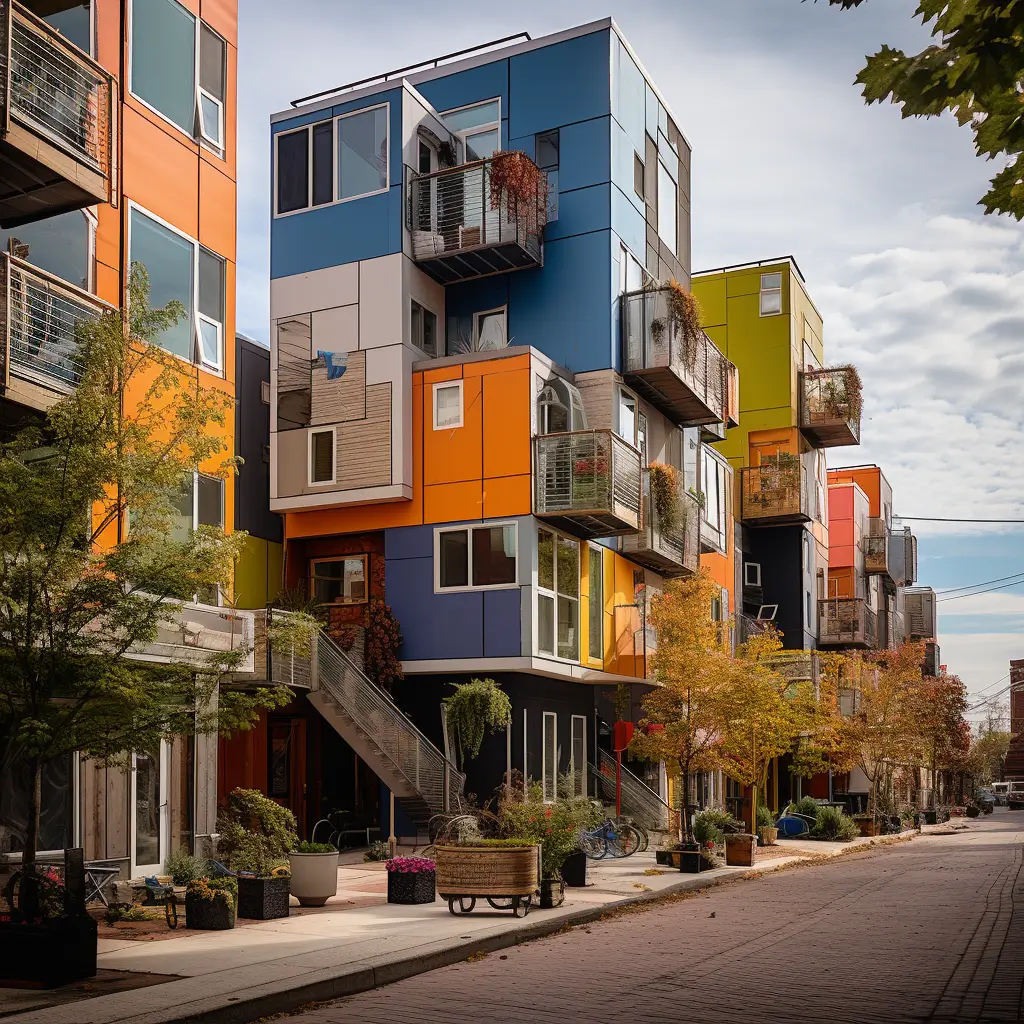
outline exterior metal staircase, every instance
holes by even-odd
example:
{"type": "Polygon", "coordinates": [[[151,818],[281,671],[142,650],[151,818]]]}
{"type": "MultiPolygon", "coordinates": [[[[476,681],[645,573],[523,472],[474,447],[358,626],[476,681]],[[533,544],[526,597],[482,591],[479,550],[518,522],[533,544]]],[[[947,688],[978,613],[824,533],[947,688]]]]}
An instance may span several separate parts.
{"type": "MultiPolygon", "coordinates": [[[[654,830],[668,830],[670,821],[670,805],[633,773],[623,766],[621,770],[621,808],[623,814],[654,830]]],[[[597,788],[597,793],[607,801],[614,803],[616,791],[616,758],[605,750],[599,750],[598,766],[590,765],[591,774],[597,788]]]]}

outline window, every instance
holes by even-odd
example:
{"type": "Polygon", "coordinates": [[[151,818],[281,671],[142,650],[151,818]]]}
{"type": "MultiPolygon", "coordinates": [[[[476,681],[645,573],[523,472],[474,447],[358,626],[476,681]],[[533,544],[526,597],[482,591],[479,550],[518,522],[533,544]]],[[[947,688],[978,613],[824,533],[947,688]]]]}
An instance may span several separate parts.
{"type": "Polygon", "coordinates": [[[517,585],[517,528],[515,523],[502,524],[439,530],[435,531],[435,563],[436,567],[435,592],[460,589],[509,587],[517,585]]]}
{"type": "Polygon", "coordinates": [[[131,21],[131,91],[135,96],[193,138],[202,140],[219,153],[223,153],[226,68],[226,45],[223,39],[175,0],[132,0],[131,21]]]}
{"type": "Polygon", "coordinates": [[[380,193],[389,188],[389,103],[275,135],[276,216],[305,209],[380,193]]]}
{"type": "Polygon", "coordinates": [[[311,560],[310,569],[311,596],[317,604],[357,604],[366,603],[368,599],[367,582],[367,555],[362,555],[311,560]]]}
{"type": "Polygon", "coordinates": [[[571,719],[571,737],[570,772],[572,779],[572,795],[578,797],[587,797],[587,773],[588,769],[586,736],[587,730],[587,720],[585,716],[573,715],[571,719]]]}
{"type": "Polygon", "coordinates": [[[637,402],[635,397],[630,393],[620,389],[619,394],[617,424],[616,432],[631,445],[636,443],[637,417],[637,402]]]}
{"type": "Polygon", "coordinates": [[[496,350],[507,347],[506,316],[506,309],[495,310],[478,313],[474,315],[474,336],[477,351],[496,350]]]}
{"type": "Polygon", "coordinates": [[[782,314],[782,273],[770,273],[760,275],[760,315],[764,316],[782,314]]]}
{"type": "Polygon", "coordinates": [[[443,122],[464,142],[466,162],[485,159],[501,148],[500,139],[500,100],[495,99],[448,111],[441,115],[443,122]]]}
{"type": "Polygon", "coordinates": [[[541,528],[538,532],[537,646],[539,652],[572,661],[579,661],[578,620],[579,576],[579,543],[541,528]]]}
{"type": "Polygon", "coordinates": [[[261,400],[263,404],[270,405],[271,399],[270,381],[261,381],[261,400]]]}
{"type": "Polygon", "coordinates": [[[727,463],[707,446],[701,446],[702,459],[701,474],[702,491],[704,495],[704,501],[701,512],[703,522],[702,537],[724,554],[727,549],[729,518],[729,503],[731,484],[731,470],[727,463]]]}
{"type": "Polygon", "coordinates": [[[327,483],[332,485],[335,481],[335,453],[336,443],[335,428],[311,431],[309,435],[309,484],[314,485],[327,483]]]}
{"type": "Polygon", "coordinates": [[[581,395],[577,388],[560,377],[554,377],[542,383],[537,399],[537,423],[538,433],[545,434],[583,430],[587,428],[586,416],[581,395]]]}
{"type": "Polygon", "coordinates": [[[678,208],[676,184],[663,162],[658,161],[658,235],[670,251],[675,255],[677,248],[677,238],[678,208]]]}
{"type": "Polygon", "coordinates": [[[310,425],[311,419],[312,352],[311,347],[311,315],[277,321],[277,429],[281,431],[310,425]]]}
{"type": "Polygon", "coordinates": [[[416,300],[411,300],[411,340],[413,345],[431,357],[435,357],[437,353],[437,318],[436,314],[422,306],[416,300]]]}
{"type": "Polygon", "coordinates": [[[93,286],[93,265],[95,246],[95,215],[87,211],[72,211],[0,232],[0,248],[33,265],[83,289],[91,291],[93,286]]]}
{"type": "Polygon", "coordinates": [[[744,585],[751,587],[761,587],[761,568],[760,563],[744,562],[744,585]]]}
{"type": "Polygon", "coordinates": [[[638,153],[634,152],[634,162],[633,166],[634,172],[634,190],[639,198],[645,199],[645,186],[644,182],[645,168],[644,161],[638,153]]]}
{"type": "Polygon", "coordinates": [[[549,222],[557,220],[558,214],[559,147],[560,141],[558,129],[548,132],[537,134],[535,138],[536,165],[547,174],[548,191],[547,212],[547,218],[549,222]]]}
{"type": "Polygon", "coordinates": [[[557,780],[558,758],[557,735],[557,714],[552,712],[544,712],[542,718],[542,798],[545,803],[550,803],[555,801],[557,797],[557,780]]]}
{"type": "Polygon", "coordinates": [[[591,659],[597,661],[603,661],[604,652],[603,633],[603,610],[604,606],[603,585],[603,549],[599,546],[589,546],[589,589],[588,652],[591,659]]]}
{"type": "Polygon", "coordinates": [[[157,340],[162,347],[180,357],[215,372],[221,372],[223,367],[223,327],[225,315],[225,264],[224,259],[132,205],[130,213],[130,262],[144,264],[149,278],[151,305],[157,309],[176,299],[185,308],[185,317],[164,331],[157,340]]]}
{"type": "Polygon", "coordinates": [[[179,494],[173,503],[176,513],[171,525],[170,538],[175,541],[186,542],[193,530],[200,526],[213,526],[223,529],[225,520],[224,482],[221,478],[195,473],[188,477],[179,494]]]}
{"type": "Polygon", "coordinates": [[[463,381],[458,381],[450,383],[433,384],[433,426],[435,430],[463,427],[463,381]]]}

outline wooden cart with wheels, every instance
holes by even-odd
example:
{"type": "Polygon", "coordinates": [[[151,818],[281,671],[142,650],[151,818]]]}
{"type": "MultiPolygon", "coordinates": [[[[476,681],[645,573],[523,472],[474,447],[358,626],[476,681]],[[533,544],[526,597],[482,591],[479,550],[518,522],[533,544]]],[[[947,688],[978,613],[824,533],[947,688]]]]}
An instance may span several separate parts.
{"type": "Polygon", "coordinates": [[[526,918],[539,888],[540,864],[540,847],[532,845],[513,846],[497,844],[473,846],[437,846],[435,850],[437,889],[440,896],[448,901],[449,911],[454,915],[471,913],[475,908],[478,899],[484,899],[493,910],[511,910],[515,916],[526,918]]]}

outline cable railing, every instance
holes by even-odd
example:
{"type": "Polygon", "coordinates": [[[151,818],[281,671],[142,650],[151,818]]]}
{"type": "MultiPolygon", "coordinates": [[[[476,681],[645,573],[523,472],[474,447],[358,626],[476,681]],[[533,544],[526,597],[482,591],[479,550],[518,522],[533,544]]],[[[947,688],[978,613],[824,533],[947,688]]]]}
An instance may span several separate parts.
{"type": "MultiPolygon", "coordinates": [[[[624,815],[635,819],[650,829],[668,829],[670,818],[670,805],[626,767],[621,768],[621,808],[624,815]]],[[[606,801],[614,802],[616,790],[616,757],[602,749],[598,753],[598,765],[591,765],[592,775],[606,801]]]]}
{"type": "Polygon", "coordinates": [[[668,574],[697,573],[700,563],[700,508],[698,499],[679,484],[676,489],[674,521],[667,527],[654,499],[650,480],[651,470],[643,470],[643,525],[638,535],[623,537],[622,550],[634,560],[668,574]]]}
{"type": "Polygon", "coordinates": [[[876,614],[863,598],[831,598],[819,600],[819,634],[818,641],[820,645],[848,645],[875,648],[877,640],[877,627],[876,614]]]}
{"type": "Polygon", "coordinates": [[[82,369],[79,355],[77,331],[81,323],[96,319],[108,306],[89,293],[75,287],[8,254],[3,254],[0,263],[0,344],[0,383],[5,383],[11,374],[59,391],[72,391],[80,381],[82,369]]]}
{"type": "Polygon", "coordinates": [[[465,776],[456,770],[443,754],[395,704],[390,695],[366,676],[336,644],[321,630],[317,636],[314,670],[316,688],[342,711],[373,743],[396,772],[406,780],[435,814],[460,809],[465,776]]]}
{"type": "Polygon", "coordinates": [[[800,457],[789,453],[781,453],[764,457],[759,465],[741,469],[741,519],[749,524],[755,524],[760,521],[799,522],[817,518],[817,504],[813,477],[806,470],[800,457]]]}
{"type": "Polygon", "coordinates": [[[109,178],[111,169],[113,78],[109,73],[45,22],[17,3],[10,3],[1,22],[7,35],[0,52],[9,54],[9,65],[5,70],[9,81],[8,114],[109,178]]]}

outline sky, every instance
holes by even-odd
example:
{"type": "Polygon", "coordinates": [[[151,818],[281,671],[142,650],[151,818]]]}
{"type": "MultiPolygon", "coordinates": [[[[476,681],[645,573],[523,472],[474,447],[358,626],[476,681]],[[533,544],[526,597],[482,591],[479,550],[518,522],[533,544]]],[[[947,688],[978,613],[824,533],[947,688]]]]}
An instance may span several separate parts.
{"type": "MultiPolygon", "coordinates": [[[[866,107],[852,79],[882,42],[915,52],[928,43],[928,31],[912,18],[917,0],[869,0],[854,12],[796,0],[612,0],[603,6],[577,0],[521,0],[510,6],[436,0],[430,4],[385,0],[372,4],[347,0],[240,0],[238,328],[263,341],[268,338],[269,115],[301,96],[524,30],[539,36],[610,15],[614,17],[662,93],[692,147],[693,266],[694,270],[793,254],[824,319],[827,363],[854,362],[865,381],[862,445],[828,452],[829,466],[878,463],[894,488],[894,511],[902,516],[1024,519],[1024,482],[1019,441],[1024,421],[1024,228],[1007,217],[985,217],[977,203],[998,166],[975,157],[970,133],[951,118],[904,120],[892,105],[866,107]]],[[[942,662],[985,698],[1004,689],[1010,657],[1024,657],[1024,589],[1023,585],[973,597],[953,592],[938,605],[942,662]]],[[[919,539],[919,582],[942,591],[1024,572],[1024,526],[910,522],[919,539]]]]}

